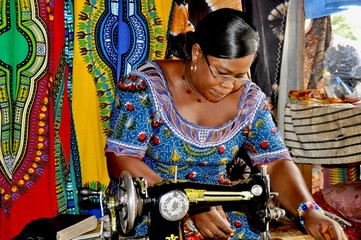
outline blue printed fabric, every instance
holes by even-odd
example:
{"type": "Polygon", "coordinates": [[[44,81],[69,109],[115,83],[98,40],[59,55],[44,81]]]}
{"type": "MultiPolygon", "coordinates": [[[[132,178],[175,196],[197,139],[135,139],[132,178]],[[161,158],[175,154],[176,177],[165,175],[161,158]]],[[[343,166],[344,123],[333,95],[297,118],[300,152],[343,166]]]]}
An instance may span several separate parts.
{"type": "Polygon", "coordinates": [[[311,19],[318,18],[326,16],[340,12],[346,10],[351,6],[361,6],[361,0],[304,0],[304,4],[305,16],[306,19],[311,19]]]}
{"type": "MultiPolygon", "coordinates": [[[[106,150],[121,155],[133,156],[141,159],[164,179],[173,179],[175,175],[175,166],[177,166],[177,178],[214,184],[231,184],[228,165],[233,162],[244,165],[237,155],[241,146],[246,149],[253,165],[271,162],[281,159],[291,159],[291,158],[273,121],[265,99],[265,95],[260,90],[258,86],[250,82],[246,85],[244,93],[239,102],[239,110],[236,117],[223,125],[216,127],[204,127],[189,122],[178,113],[167,84],[166,78],[156,63],[149,61],[138,67],[138,71],[133,71],[119,82],[113,107],[106,150]]],[[[232,212],[228,214],[232,225],[237,231],[233,239],[255,239],[257,234],[250,231],[245,214],[232,212]]],[[[191,222],[186,222],[185,227],[189,235],[197,235],[191,222]]],[[[144,224],[137,227],[137,234],[142,235],[146,233],[146,228],[144,224]]],[[[249,172],[250,167],[244,167],[242,171],[249,172]]]]}

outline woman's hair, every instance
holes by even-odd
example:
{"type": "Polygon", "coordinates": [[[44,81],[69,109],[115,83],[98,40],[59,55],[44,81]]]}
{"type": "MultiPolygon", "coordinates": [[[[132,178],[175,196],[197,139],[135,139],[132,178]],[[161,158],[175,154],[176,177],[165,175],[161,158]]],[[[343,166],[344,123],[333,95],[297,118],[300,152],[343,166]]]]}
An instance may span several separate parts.
{"type": "Polygon", "coordinates": [[[204,53],[218,58],[233,59],[244,57],[248,55],[256,53],[258,51],[259,43],[259,37],[257,31],[252,22],[251,18],[244,12],[228,8],[223,8],[207,14],[197,26],[193,35],[192,43],[187,48],[187,53],[190,55],[191,47],[194,43],[198,43],[204,53]]]}
{"type": "Polygon", "coordinates": [[[193,44],[198,43],[204,53],[218,58],[231,59],[237,59],[257,52],[259,45],[259,36],[256,29],[253,24],[251,18],[244,12],[238,10],[227,8],[222,8],[209,13],[200,21],[195,30],[195,32],[189,32],[185,35],[181,36],[177,36],[173,38],[173,43],[169,43],[170,50],[174,57],[175,56],[186,60],[191,58],[191,49],[193,44]]]}

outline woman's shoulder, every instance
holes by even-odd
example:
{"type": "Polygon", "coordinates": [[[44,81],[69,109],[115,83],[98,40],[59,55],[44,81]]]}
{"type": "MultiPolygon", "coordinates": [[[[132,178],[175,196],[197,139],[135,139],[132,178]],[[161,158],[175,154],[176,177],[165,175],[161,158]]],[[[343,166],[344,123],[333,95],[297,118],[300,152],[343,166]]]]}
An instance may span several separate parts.
{"type": "Polygon", "coordinates": [[[159,70],[169,70],[179,66],[179,64],[181,64],[184,62],[181,60],[166,59],[163,59],[159,60],[148,60],[135,67],[135,71],[144,71],[148,69],[149,68],[156,68],[159,70]]]}
{"type": "Polygon", "coordinates": [[[152,61],[146,61],[140,64],[120,80],[119,86],[119,90],[124,91],[130,92],[134,94],[141,94],[142,98],[147,97],[152,98],[154,102],[158,104],[160,101],[164,101],[165,98],[170,100],[171,96],[167,83],[166,77],[163,71],[158,62],[152,61]]]}
{"type": "Polygon", "coordinates": [[[183,60],[175,59],[162,59],[160,60],[154,60],[153,62],[159,66],[164,68],[168,68],[178,66],[180,64],[184,63],[183,60]]]}
{"type": "Polygon", "coordinates": [[[265,100],[266,96],[265,94],[258,85],[253,82],[250,82],[246,88],[246,92],[245,90],[243,97],[244,95],[244,103],[249,103],[249,101],[253,102],[255,101],[259,102],[263,102],[265,100]]]}
{"type": "Polygon", "coordinates": [[[138,65],[132,70],[126,74],[123,78],[121,78],[120,82],[124,82],[128,81],[141,83],[147,85],[152,85],[156,82],[163,82],[164,80],[164,74],[162,70],[156,62],[148,60],[148,61],[143,62],[138,65]]]}
{"type": "Polygon", "coordinates": [[[154,70],[159,71],[159,66],[155,61],[147,60],[136,66],[130,73],[131,74],[146,73],[146,72],[154,70]]]}
{"type": "Polygon", "coordinates": [[[183,61],[175,60],[148,60],[136,66],[128,75],[134,75],[138,76],[142,78],[152,79],[157,78],[162,80],[160,81],[166,81],[168,77],[173,75],[175,71],[175,69],[179,69],[179,64],[183,61]]]}

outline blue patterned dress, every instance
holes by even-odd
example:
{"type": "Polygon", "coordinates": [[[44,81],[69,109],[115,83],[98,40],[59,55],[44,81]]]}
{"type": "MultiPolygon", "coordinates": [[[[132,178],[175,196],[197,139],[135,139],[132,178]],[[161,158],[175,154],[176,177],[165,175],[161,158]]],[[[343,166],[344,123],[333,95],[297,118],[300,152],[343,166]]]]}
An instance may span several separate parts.
{"type": "MultiPolygon", "coordinates": [[[[273,121],[268,106],[265,101],[265,95],[261,91],[258,86],[250,82],[246,86],[243,94],[239,102],[239,111],[235,118],[218,127],[207,127],[194,124],[183,118],[178,112],[172,98],[165,76],[159,66],[153,62],[146,62],[120,81],[117,88],[116,97],[110,122],[110,128],[106,150],[113,152],[118,155],[128,155],[142,159],[149,166],[164,179],[173,179],[175,174],[175,166],[177,166],[177,178],[214,184],[230,184],[229,164],[236,163],[247,167],[242,168],[248,175],[250,169],[237,154],[241,147],[245,148],[251,160],[251,165],[266,163],[282,159],[291,159],[291,158],[273,121]]],[[[229,219],[237,234],[231,239],[258,239],[258,234],[251,231],[248,225],[246,216],[238,212],[228,212],[229,219]]],[[[186,236],[197,235],[200,239],[204,239],[194,228],[190,220],[185,222],[186,236]]],[[[135,228],[138,235],[144,235],[147,230],[144,222],[135,228]]]]}

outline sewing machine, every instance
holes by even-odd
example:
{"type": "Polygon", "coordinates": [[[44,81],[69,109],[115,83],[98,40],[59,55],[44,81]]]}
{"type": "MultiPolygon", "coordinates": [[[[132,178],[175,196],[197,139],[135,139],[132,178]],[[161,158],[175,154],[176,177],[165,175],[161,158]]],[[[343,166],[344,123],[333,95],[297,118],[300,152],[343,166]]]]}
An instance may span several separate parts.
{"type": "Polygon", "coordinates": [[[112,239],[140,239],[151,240],[172,239],[183,240],[182,218],[188,213],[205,210],[212,206],[222,205],[225,210],[238,210],[246,213],[250,226],[256,230],[262,232],[262,239],[268,239],[269,233],[269,222],[273,219],[279,220],[285,216],[285,210],[275,207],[270,207],[269,201],[278,193],[270,193],[270,184],[266,166],[264,166],[259,174],[255,174],[250,178],[232,186],[208,184],[179,180],[165,180],[151,187],[147,187],[147,182],[142,178],[132,178],[129,172],[123,172],[120,177],[118,190],[116,194],[109,194],[107,198],[108,210],[112,239]],[[137,237],[132,237],[132,231],[138,218],[147,213],[149,217],[149,231],[147,236],[137,237]]]}

